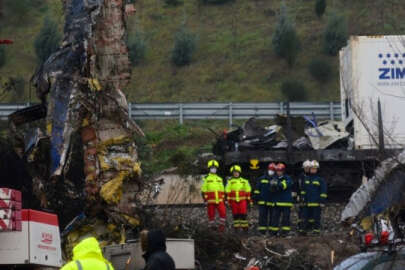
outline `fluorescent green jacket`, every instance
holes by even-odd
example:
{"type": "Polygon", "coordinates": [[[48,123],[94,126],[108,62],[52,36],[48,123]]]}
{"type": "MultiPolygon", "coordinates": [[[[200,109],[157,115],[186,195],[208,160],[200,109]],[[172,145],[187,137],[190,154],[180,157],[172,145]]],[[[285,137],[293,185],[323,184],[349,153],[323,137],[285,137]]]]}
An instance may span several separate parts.
{"type": "Polygon", "coordinates": [[[113,266],[103,257],[101,249],[100,249],[98,241],[94,237],[90,237],[83,240],[73,248],[73,260],[62,267],[61,270],[114,270],[113,266]]]}

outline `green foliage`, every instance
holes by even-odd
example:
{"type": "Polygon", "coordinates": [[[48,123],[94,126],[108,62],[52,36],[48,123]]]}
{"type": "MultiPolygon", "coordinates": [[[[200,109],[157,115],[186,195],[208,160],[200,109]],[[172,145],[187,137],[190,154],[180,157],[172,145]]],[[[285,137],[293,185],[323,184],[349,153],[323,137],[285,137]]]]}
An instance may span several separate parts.
{"type": "Polygon", "coordinates": [[[49,56],[58,49],[59,44],[61,37],[57,27],[57,24],[48,17],[45,17],[43,25],[39,33],[35,39],[34,44],[35,52],[38,58],[41,63],[46,61],[49,56]]]}
{"type": "Polygon", "coordinates": [[[304,85],[300,82],[296,80],[289,80],[283,82],[281,88],[282,93],[287,100],[292,102],[295,101],[306,101],[307,99],[307,91],[304,85]]]}
{"type": "Polygon", "coordinates": [[[346,21],[344,17],[333,13],[328,20],[328,22],[324,34],[324,42],[323,46],[325,53],[330,55],[335,56],[344,45],[345,47],[348,37],[348,32],[347,25],[346,21]]]}
{"type": "Polygon", "coordinates": [[[184,24],[175,35],[175,40],[174,47],[172,53],[171,59],[173,63],[177,66],[184,66],[189,64],[192,60],[192,56],[196,48],[196,39],[195,35],[188,30],[184,24]]]}
{"type": "Polygon", "coordinates": [[[20,25],[27,22],[32,22],[33,16],[32,11],[36,9],[41,11],[47,7],[44,1],[38,0],[3,0],[3,8],[8,11],[4,14],[8,19],[9,23],[11,20],[14,25],[20,25]]]}
{"type": "Polygon", "coordinates": [[[200,3],[205,4],[224,4],[229,2],[233,2],[236,0],[198,0],[200,3]]]}
{"type": "Polygon", "coordinates": [[[294,65],[299,52],[301,48],[300,42],[297,34],[295,28],[293,21],[289,18],[287,12],[287,8],[283,2],[280,9],[280,16],[279,16],[275,31],[272,38],[272,42],[273,48],[276,54],[286,60],[290,67],[294,65]]]}
{"type": "Polygon", "coordinates": [[[179,0],[164,0],[166,4],[166,5],[171,6],[177,6],[183,3],[183,1],[179,0]]]}
{"type": "Polygon", "coordinates": [[[23,96],[25,88],[25,82],[24,78],[20,75],[15,76],[17,77],[10,78],[11,81],[14,87],[14,94],[16,97],[20,97],[23,96]]]}
{"type": "Polygon", "coordinates": [[[145,59],[146,52],[147,48],[147,44],[143,33],[139,32],[136,32],[134,38],[129,40],[128,45],[129,58],[131,61],[132,66],[136,66],[137,65],[145,59]]]}
{"type": "Polygon", "coordinates": [[[331,77],[332,73],[332,68],[328,62],[322,59],[315,59],[310,62],[310,63],[308,68],[311,75],[320,82],[324,83],[328,81],[331,77]]]}
{"type": "Polygon", "coordinates": [[[318,17],[321,18],[324,13],[325,13],[326,7],[326,0],[316,0],[315,7],[315,12],[318,17]]]}
{"type": "Polygon", "coordinates": [[[6,62],[6,54],[4,46],[1,46],[0,44],[0,68],[4,66],[6,62]]]}
{"type": "Polygon", "coordinates": [[[9,12],[14,15],[13,16],[16,20],[17,23],[20,23],[26,20],[28,12],[33,6],[32,1],[30,0],[9,0],[5,2],[5,6],[10,10],[9,12]]]}

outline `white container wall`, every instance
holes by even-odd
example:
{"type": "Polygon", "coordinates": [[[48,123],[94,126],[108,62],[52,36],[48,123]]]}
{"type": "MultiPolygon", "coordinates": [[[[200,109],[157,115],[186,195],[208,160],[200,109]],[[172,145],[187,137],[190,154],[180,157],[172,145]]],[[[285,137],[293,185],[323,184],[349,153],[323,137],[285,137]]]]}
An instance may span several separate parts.
{"type": "Polygon", "coordinates": [[[378,110],[377,101],[381,100],[385,140],[385,146],[388,148],[402,148],[405,144],[405,36],[355,36],[350,38],[348,45],[340,51],[340,77],[342,109],[342,117],[343,121],[353,116],[354,122],[354,140],[356,149],[370,149],[375,148],[378,141],[378,110]]]}

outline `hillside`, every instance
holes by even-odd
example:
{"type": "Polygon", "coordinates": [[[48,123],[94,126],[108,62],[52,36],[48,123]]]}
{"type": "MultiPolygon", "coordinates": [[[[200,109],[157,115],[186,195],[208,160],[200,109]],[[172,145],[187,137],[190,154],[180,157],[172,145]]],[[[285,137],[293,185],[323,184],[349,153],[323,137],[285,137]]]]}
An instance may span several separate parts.
{"type": "MultiPolygon", "coordinates": [[[[400,0],[378,1],[359,0],[355,1],[327,1],[326,14],[319,20],[314,11],[314,1],[305,0],[296,0],[286,1],[290,16],[294,18],[302,49],[294,66],[290,69],[285,61],[274,54],[271,45],[271,38],[274,31],[281,1],[255,0],[237,0],[219,5],[205,4],[197,0],[183,0],[182,4],[175,6],[168,6],[164,0],[136,0],[137,13],[128,20],[129,39],[137,32],[142,32],[146,38],[147,50],[145,59],[133,69],[132,82],[125,91],[132,102],[248,101],[274,101],[283,99],[280,89],[281,83],[286,80],[296,79],[302,82],[309,93],[309,100],[315,101],[338,100],[338,58],[324,55],[322,51],[322,34],[328,19],[328,15],[333,11],[346,16],[349,28],[349,33],[355,35],[400,34],[405,32],[405,23],[401,20],[405,11],[405,7],[400,0]],[[190,65],[183,67],[176,67],[171,64],[170,57],[175,32],[183,22],[198,38],[196,51],[190,65]],[[333,77],[326,83],[320,83],[312,78],[308,70],[309,63],[314,59],[320,57],[329,62],[333,68],[333,77]]],[[[28,81],[36,66],[37,61],[33,47],[34,40],[40,29],[45,16],[51,17],[62,28],[63,21],[61,0],[38,1],[34,0],[21,0],[26,6],[16,7],[12,0],[4,0],[3,16],[0,20],[0,38],[14,39],[15,44],[6,48],[7,62],[0,70],[0,76],[19,76],[25,79],[25,95],[8,95],[3,101],[26,101],[28,97],[28,81]]]]}

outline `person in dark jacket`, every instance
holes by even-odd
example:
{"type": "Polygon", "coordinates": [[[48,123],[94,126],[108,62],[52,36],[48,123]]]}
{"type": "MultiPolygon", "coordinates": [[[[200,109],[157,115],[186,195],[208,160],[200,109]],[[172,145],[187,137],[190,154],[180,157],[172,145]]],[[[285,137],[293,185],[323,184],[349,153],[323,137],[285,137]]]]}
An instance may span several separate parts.
{"type": "Polygon", "coordinates": [[[166,239],[162,231],[158,230],[153,230],[149,231],[141,231],[141,249],[145,252],[143,256],[146,264],[144,270],[175,270],[175,265],[174,261],[170,255],[166,251],[166,239]]]}
{"type": "Polygon", "coordinates": [[[274,200],[275,206],[272,212],[271,223],[270,230],[272,235],[276,235],[280,232],[281,235],[287,235],[291,231],[290,222],[290,217],[291,209],[293,205],[293,201],[291,187],[292,189],[292,181],[290,177],[284,173],[286,168],[283,163],[278,163],[276,167],[277,179],[275,184],[270,183],[271,190],[276,189],[274,200]],[[281,229],[280,226],[280,217],[281,219],[281,229]]]}
{"type": "Polygon", "coordinates": [[[296,202],[296,204],[297,202],[299,207],[298,212],[298,232],[301,234],[305,234],[306,232],[305,215],[307,211],[305,201],[305,195],[306,191],[304,189],[304,185],[305,181],[309,178],[310,174],[310,170],[312,162],[308,160],[307,160],[303,162],[303,172],[299,177],[295,187],[297,193],[296,202]]]}
{"type": "Polygon", "coordinates": [[[258,206],[259,210],[259,224],[258,229],[261,234],[265,235],[270,226],[270,221],[272,213],[272,209],[274,205],[271,196],[270,184],[271,180],[275,179],[275,169],[276,165],[273,163],[268,164],[268,170],[266,174],[258,178],[255,190],[254,191],[254,200],[258,206]]]}
{"type": "Polygon", "coordinates": [[[303,190],[304,192],[303,197],[306,205],[304,213],[305,220],[306,226],[306,230],[308,231],[312,230],[313,233],[318,234],[320,233],[321,225],[321,208],[323,208],[327,197],[327,186],[325,180],[318,174],[319,164],[315,159],[311,163],[310,174],[303,184],[303,190]]]}

